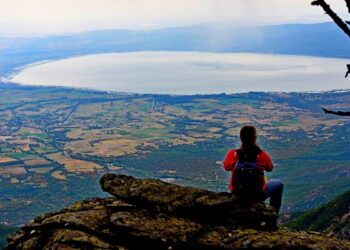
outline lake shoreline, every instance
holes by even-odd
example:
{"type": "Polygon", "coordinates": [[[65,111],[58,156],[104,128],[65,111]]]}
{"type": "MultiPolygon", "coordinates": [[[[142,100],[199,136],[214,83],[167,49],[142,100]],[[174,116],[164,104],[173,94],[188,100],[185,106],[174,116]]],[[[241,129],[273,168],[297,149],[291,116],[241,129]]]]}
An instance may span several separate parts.
{"type": "MultiPolygon", "coordinates": [[[[134,94],[168,95],[208,95],[225,93],[226,94],[236,94],[252,92],[259,92],[292,93],[290,92],[309,93],[327,92],[338,91],[346,91],[350,88],[336,87],[318,90],[279,90],[273,89],[269,90],[256,88],[254,89],[238,91],[240,90],[222,91],[218,90],[205,92],[206,91],[194,91],[191,93],[181,93],[181,91],[165,91],[151,90],[143,91],[138,89],[137,91],[126,91],[106,88],[102,89],[96,86],[83,86],[84,84],[77,86],[74,84],[55,84],[31,83],[29,84],[16,80],[20,75],[31,69],[56,63],[65,62],[71,60],[81,60],[87,58],[104,56],[108,57],[113,56],[136,56],[141,55],[146,57],[152,57],[152,55],[162,55],[179,56],[186,55],[184,54],[199,56],[221,56],[225,59],[226,56],[266,57],[266,58],[270,57],[291,59],[310,59],[311,61],[320,60],[326,60],[346,62],[344,59],[332,58],[321,58],[309,56],[278,55],[247,53],[223,53],[189,52],[175,52],[161,51],[151,52],[133,52],[111,53],[103,53],[79,56],[74,56],[57,60],[46,60],[33,63],[15,69],[15,72],[8,76],[4,82],[19,84],[26,86],[65,87],[86,90],[117,93],[134,94]]],[[[209,71],[216,67],[216,65],[206,64],[199,61],[199,64],[196,60],[200,67],[208,67],[209,71]]],[[[264,72],[260,68],[257,72],[258,73],[264,72]]],[[[225,68],[221,69],[218,67],[221,72],[225,71],[225,68]]],[[[282,71],[289,69],[281,67],[282,71]]],[[[339,75],[339,81],[343,79],[339,75]]],[[[329,84],[328,86],[333,86],[333,84],[329,84]]]]}
{"type": "Polygon", "coordinates": [[[1,83],[9,85],[16,86],[22,88],[31,88],[35,89],[39,88],[51,88],[63,90],[73,90],[92,93],[105,94],[114,94],[130,96],[143,96],[158,97],[156,96],[164,97],[168,96],[173,97],[196,97],[194,96],[203,97],[212,97],[225,95],[226,96],[230,96],[250,94],[297,94],[295,93],[302,94],[324,94],[328,93],[331,94],[346,93],[350,92],[350,88],[346,89],[333,89],[321,91],[288,91],[290,92],[284,91],[254,91],[231,93],[204,94],[168,94],[146,93],[119,92],[113,91],[106,91],[97,89],[69,86],[62,86],[56,85],[58,86],[48,85],[27,85],[10,81],[6,82],[0,82],[0,89],[1,87],[1,83]]]}

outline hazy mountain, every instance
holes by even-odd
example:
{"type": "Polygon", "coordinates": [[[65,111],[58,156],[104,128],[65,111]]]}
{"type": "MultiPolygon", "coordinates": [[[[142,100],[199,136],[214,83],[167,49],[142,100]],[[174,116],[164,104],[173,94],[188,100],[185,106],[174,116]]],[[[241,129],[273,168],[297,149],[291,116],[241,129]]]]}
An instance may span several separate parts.
{"type": "Polygon", "coordinates": [[[203,25],[146,31],[110,30],[96,31],[66,35],[34,38],[0,38],[0,73],[4,74],[15,67],[42,60],[62,58],[72,56],[96,53],[142,51],[156,50],[161,51],[201,51],[224,52],[245,52],[302,55],[345,58],[349,58],[350,43],[347,37],[332,23],[323,23],[319,24],[292,24],[272,26],[252,27],[237,28],[215,25],[203,25]]]}

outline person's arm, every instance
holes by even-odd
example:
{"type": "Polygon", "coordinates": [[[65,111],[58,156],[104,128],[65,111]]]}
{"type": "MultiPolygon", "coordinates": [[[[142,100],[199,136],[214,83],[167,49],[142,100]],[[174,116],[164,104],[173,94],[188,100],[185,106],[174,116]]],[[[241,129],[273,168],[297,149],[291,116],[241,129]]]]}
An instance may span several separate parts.
{"type": "Polygon", "coordinates": [[[261,154],[260,154],[258,159],[257,160],[257,164],[264,167],[264,170],[268,172],[271,172],[273,169],[274,168],[273,163],[270,156],[264,151],[263,150],[261,154]]]}
{"type": "Polygon", "coordinates": [[[238,154],[237,156],[236,150],[230,150],[226,156],[224,163],[224,169],[227,171],[232,171],[235,166],[238,159],[238,154]]]}

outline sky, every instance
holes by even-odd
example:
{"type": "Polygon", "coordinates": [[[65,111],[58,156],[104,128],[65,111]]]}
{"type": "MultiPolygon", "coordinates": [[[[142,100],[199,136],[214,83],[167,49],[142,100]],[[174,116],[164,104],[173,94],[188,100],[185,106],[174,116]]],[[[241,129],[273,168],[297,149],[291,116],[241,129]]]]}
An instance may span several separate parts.
{"type": "MultiPolygon", "coordinates": [[[[226,23],[239,26],[246,25],[258,25],[288,23],[305,23],[322,22],[330,20],[320,7],[315,7],[310,5],[311,0],[0,0],[0,36],[33,36],[51,34],[71,33],[91,30],[110,29],[134,29],[139,30],[161,28],[173,26],[184,26],[207,23],[226,23]]],[[[343,0],[327,0],[339,13],[346,8],[343,0]]]]}

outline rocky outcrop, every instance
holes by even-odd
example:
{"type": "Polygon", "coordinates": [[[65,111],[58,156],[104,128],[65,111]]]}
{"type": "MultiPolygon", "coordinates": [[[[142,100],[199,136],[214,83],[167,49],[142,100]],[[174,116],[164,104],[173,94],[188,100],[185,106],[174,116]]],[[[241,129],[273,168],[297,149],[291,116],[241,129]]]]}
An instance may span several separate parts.
{"type": "MultiPolygon", "coordinates": [[[[336,237],[340,239],[349,240],[350,240],[350,212],[349,212],[340,217],[336,217],[333,221],[331,225],[327,228],[326,233],[327,231],[328,235],[336,237]]],[[[350,206],[349,209],[350,211],[350,206]]]]}
{"type": "Polygon", "coordinates": [[[188,218],[192,220],[213,225],[226,225],[244,227],[268,230],[275,229],[276,227],[277,216],[274,209],[261,203],[249,204],[245,204],[233,198],[232,194],[226,193],[215,193],[205,190],[187,187],[183,187],[167,183],[157,180],[142,180],[127,176],[118,176],[106,174],[100,181],[102,189],[123,201],[145,208],[150,211],[165,213],[184,218],[188,218]]]}
{"type": "Polygon", "coordinates": [[[350,243],[319,234],[293,231],[285,229],[276,229],[276,215],[273,209],[261,203],[255,204],[243,204],[227,193],[215,193],[200,189],[183,187],[154,180],[141,180],[126,176],[108,174],[101,179],[101,188],[114,196],[110,198],[99,198],[78,202],[58,212],[46,214],[38,217],[32,222],[10,237],[6,249],[156,249],[239,249],[243,248],[272,249],[350,249],[350,243]]]}

